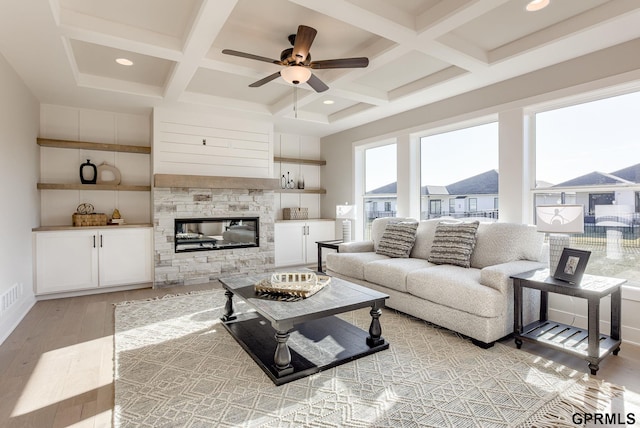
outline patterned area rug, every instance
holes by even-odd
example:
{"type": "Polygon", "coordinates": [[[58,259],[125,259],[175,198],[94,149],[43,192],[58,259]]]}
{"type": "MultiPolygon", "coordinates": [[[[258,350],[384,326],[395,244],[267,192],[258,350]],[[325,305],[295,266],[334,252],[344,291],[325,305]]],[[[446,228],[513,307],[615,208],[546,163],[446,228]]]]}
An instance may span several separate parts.
{"type": "MultiPolygon", "coordinates": [[[[383,335],[391,344],[389,349],[281,386],[275,386],[218,321],[224,310],[225,297],[222,289],[188,295],[172,296],[150,301],[125,302],[115,307],[115,395],[114,426],[119,427],[263,427],[369,427],[429,426],[440,427],[576,427],[570,416],[576,412],[592,412],[607,405],[608,401],[622,389],[528,353],[499,344],[485,351],[456,334],[392,310],[384,310],[381,319],[383,335]]],[[[366,330],[371,320],[367,309],[344,314],[344,319],[366,330]]],[[[237,303],[237,312],[248,310],[245,304],[237,303]]]]}

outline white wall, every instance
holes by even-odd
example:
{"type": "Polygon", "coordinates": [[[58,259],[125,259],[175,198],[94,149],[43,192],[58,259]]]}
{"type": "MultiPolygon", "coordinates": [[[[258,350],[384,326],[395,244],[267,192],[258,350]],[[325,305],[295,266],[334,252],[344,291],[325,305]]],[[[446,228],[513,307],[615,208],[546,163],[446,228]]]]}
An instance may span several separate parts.
{"type": "MultiPolygon", "coordinates": [[[[502,220],[528,223],[532,221],[528,191],[535,166],[530,157],[534,152],[528,141],[531,135],[529,125],[522,114],[533,105],[558,103],[577,96],[588,98],[600,93],[612,95],[617,91],[640,90],[640,55],[628,55],[629,49],[640,51],[639,39],[464,94],[418,108],[338,133],[321,139],[322,157],[328,161],[322,176],[323,187],[327,189],[327,195],[322,202],[323,216],[333,211],[338,201],[351,201],[356,196],[353,186],[355,174],[355,146],[386,140],[406,140],[406,135],[413,137],[441,131],[461,123],[472,124],[474,120],[486,121],[486,117],[501,118],[500,141],[500,216],[502,220]]],[[[640,344],[640,291],[625,289],[623,293],[623,340],[640,344]]],[[[552,298],[550,312],[561,322],[566,322],[567,317],[573,319],[573,306],[561,298],[552,298]]],[[[576,309],[575,323],[585,322],[583,315],[576,309]]],[[[603,309],[601,318],[605,326],[608,315],[603,309]]],[[[398,166],[407,165],[407,160],[398,159],[398,166]]],[[[404,150],[405,155],[414,156],[410,150],[404,150]]]]}
{"type": "Polygon", "coordinates": [[[0,307],[0,344],[6,339],[35,302],[33,291],[31,228],[39,226],[39,200],[36,185],[39,176],[37,139],[39,116],[39,105],[37,101],[1,54],[0,57],[0,125],[0,199],[2,206],[2,213],[0,227],[0,297],[16,286],[18,287],[17,300],[8,308],[0,307]]]}

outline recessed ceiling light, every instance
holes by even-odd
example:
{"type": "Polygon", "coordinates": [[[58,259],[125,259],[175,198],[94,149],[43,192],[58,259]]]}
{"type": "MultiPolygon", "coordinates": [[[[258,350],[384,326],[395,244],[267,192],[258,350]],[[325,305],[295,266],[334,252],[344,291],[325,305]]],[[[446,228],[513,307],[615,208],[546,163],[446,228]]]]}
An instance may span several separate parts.
{"type": "Polygon", "coordinates": [[[131,66],[134,64],[133,61],[130,60],[126,58],[119,58],[115,60],[118,64],[125,66],[131,66]]]}
{"type": "Polygon", "coordinates": [[[540,10],[546,7],[550,4],[550,0],[532,0],[527,4],[526,9],[526,10],[531,12],[540,10]]]}
{"type": "Polygon", "coordinates": [[[334,104],[334,101],[332,100],[326,100],[322,102],[324,103],[323,104],[329,105],[334,104]]]}

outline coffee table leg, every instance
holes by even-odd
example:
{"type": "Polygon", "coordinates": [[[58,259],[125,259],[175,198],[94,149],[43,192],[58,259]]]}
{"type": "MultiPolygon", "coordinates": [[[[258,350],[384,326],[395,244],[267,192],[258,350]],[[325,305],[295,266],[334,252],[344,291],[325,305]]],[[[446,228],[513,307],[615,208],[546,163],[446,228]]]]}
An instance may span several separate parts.
{"type": "Polygon", "coordinates": [[[370,336],[366,338],[366,342],[368,346],[373,347],[381,345],[385,343],[385,339],[381,337],[381,326],[379,320],[382,312],[378,304],[374,303],[370,312],[372,319],[369,329],[370,336]]]}
{"type": "Polygon", "coordinates": [[[225,313],[222,318],[223,321],[231,321],[236,319],[237,317],[233,315],[234,311],[232,297],[233,299],[233,294],[230,290],[226,290],[224,295],[228,298],[227,299],[225,306],[225,313]]]}
{"type": "Polygon", "coordinates": [[[282,376],[287,375],[293,373],[293,366],[291,366],[291,356],[289,348],[287,344],[288,339],[290,335],[288,331],[277,331],[275,336],[277,343],[276,349],[274,355],[274,365],[277,372],[277,376],[282,376]]]}

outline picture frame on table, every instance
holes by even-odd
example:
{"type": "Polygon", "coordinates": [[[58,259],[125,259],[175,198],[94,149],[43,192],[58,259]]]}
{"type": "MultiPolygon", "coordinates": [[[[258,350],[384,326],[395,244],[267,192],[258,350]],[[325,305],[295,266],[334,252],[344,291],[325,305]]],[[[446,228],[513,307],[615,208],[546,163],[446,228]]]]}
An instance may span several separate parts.
{"type": "Polygon", "coordinates": [[[580,283],[585,271],[587,263],[591,253],[590,251],[579,250],[570,248],[564,248],[555,272],[553,275],[554,278],[574,284],[580,284],[580,283]]]}

